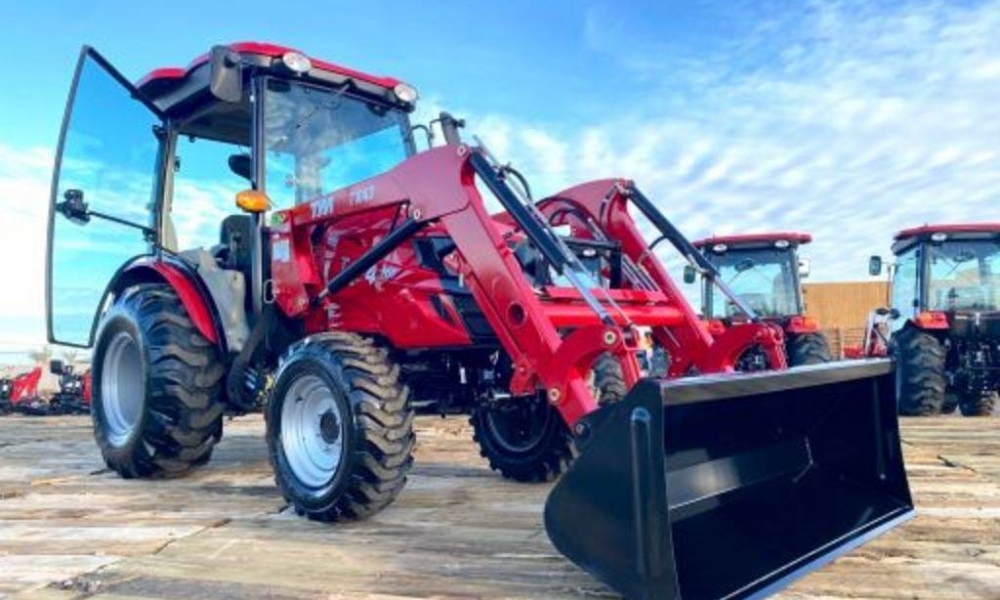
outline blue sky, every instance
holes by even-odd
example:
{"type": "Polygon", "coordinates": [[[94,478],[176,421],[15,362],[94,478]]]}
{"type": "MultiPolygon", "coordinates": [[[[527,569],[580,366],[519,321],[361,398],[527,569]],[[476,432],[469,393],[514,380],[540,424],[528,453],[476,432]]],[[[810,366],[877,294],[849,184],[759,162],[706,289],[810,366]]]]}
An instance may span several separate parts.
{"type": "Polygon", "coordinates": [[[809,249],[815,280],[863,279],[867,255],[886,251],[891,234],[904,226],[931,221],[995,220],[1000,176],[1000,0],[899,2],[718,0],[658,2],[569,1],[443,2],[124,2],[7,2],[0,3],[6,78],[0,97],[0,195],[7,232],[0,240],[0,281],[23,281],[22,293],[0,299],[0,340],[41,341],[44,214],[52,152],[79,45],[92,44],[133,80],[157,66],[183,65],[216,43],[239,40],[269,41],[297,47],[314,56],[410,82],[422,92],[421,117],[444,108],[467,118],[496,154],[523,167],[539,192],[553,192],[576,181],[618,175],[633,178],[689,236],[770,229],[805,229],[818,239],[809,249]]]}

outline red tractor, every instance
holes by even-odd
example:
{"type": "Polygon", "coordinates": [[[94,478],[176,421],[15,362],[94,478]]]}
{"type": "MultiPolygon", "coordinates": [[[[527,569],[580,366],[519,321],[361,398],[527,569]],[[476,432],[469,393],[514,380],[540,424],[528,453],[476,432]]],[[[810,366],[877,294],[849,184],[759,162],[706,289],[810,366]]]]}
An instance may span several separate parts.
{"type": "Polygon", "coordinates": [[[74,414],[89,414],[91,401],[91,374],[89,370],[82,372],[77,372],[72,364],[65,363],[60,360],[51,360],[50,365],[50,373],[58,377],[59,390],[49,399],[49,414],[57,415],[74,414]]]}
{"type": "Polygon", "coordinates": [[[815,366],[807,370],[639,381],[637,327],[648,326],[672,353],[671,373],[727,373],[750,345],[761,345],[781,364],[781,331],[752,321],[714,339],[709,337],[628,217],[627,207],[640,211],[701,271],[710,265],[629,179],[607,179],[580,185],[533,204],[525,178],[478,147],[459,142],[454,119],[442,116],[445,145],[418,153],[410,120],[417,92],[397,79],[370,75],[269,44],[245,43],[217,47],[185,68],[158,69],[133,86],[90,47],[83,50],[63,127],[54,179],[49,242],[49,336],[60,342],[92,348],[94,433],[106,464],[127,479],[179,472],[208,461],[223,432],[222,415],[263,406],[269,454],[278,485],[295,511],[318,521],[364,518],[388,506],[404,488],[414,446],[412,399],[452,395],[472,400],[475,437],[494,470],[521,482],[561,477],[545,505],[546,528],[555,546],[573,561],[632,599],[747,598],[774,589],[913,514],[900,450],[890,361],[815,366]],[[580,219],[568,238],[555,233],[561,219],[580,219]],[[505,209],[501,215],[488,214],[486,197],[505,209]]]}
{"type": "MultiPolygon", "coordinates": [[[[718,274],[752,311],[765,322],[774,324],[784,331],[785,351],[789,367],[825,363],[832,360],[829,344],[815,319],[806,316],[801,281],[809,272],[809,262],[799,257],[799,247],[812,241],[811,235],[803,233],[766,233],[711,237],[693,243],[717,269],[718,274]]],[[[702,312],[708,322],[721,321],[724,327],[711,327],[712,331],[724,331],[733,324],[748,319],[746,310],[718,292],[710,277],[702,277],[702,312]]],[[[752,351],[742,358],[741,367],[746,370],[758,370],[770,366],[766,356],[760,351],[752,351]]],[[[691,284],[697,279],[690,267],[685,274],[685,280],[691,284]]]]}
{"type": "Polygon", "coordinates": [[[8,414],[12,412],[17,412],[25,414],[38,414],[45,404],[38,398],[38,387],[42,374],[42,367],[36,367],[29,371],[9,378],[0,378],[0,414],[8,414]]]}
{"type": "MultiPolygon", "coordinates": [[[[953,412],[956,407],[966,416],[992,415],[997,406],[997,391],[1000,387],[1000,224],[994,224],[926,225],[901,231],[895,236],[892,251],[895,257],[891,270],[891,309],[882,309],[869,334],[868,355],[880,355],[879,347],[887,349],[896,359],[897,390],[900,415],[930,415],[953,412]],[[891,335],[887,343],[879,343],[879,320],[888,321],[891,335]]],[[[882,257],[872,256],[869,265],[870,274],[879,275],[883,269],[882,257]]]]}

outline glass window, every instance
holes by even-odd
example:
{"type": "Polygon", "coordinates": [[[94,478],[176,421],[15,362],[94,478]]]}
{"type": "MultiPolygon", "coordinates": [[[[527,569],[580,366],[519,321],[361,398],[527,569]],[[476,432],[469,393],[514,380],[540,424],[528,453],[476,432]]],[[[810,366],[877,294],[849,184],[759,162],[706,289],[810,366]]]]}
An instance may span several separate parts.
{"type": "MultiPolygon", "coordinates": [[[[83,59],[64,140],[54,202],[62,202],[68,190],[80,190],[90,209],[149,227],[154,225],[157,158],[160,144],[154,131],[162,123],[154,113],[132,97],[132,91],[114,78],[108,70],[88,52],[83,59]]],[[[71,221],[60,213],[52,216],[50,291],[50,336],[58,342],[88,346],[93,322],[106,287],[114,273],[130,258],[149,252],[150,246],[143,233],[137,229],[94,217],[84,224],[71,221]]]]}
{"type": "MultiPolygon", "coordinates": [[[[905,317],[910,317],[915,313],[916,307],[918,276],[918,251],[914,248],[898,256],[896,262],[892,284],[892,306],[898,310],[905,317]]],[[[894,321],[900,324],[905,323],[905,318],[894,321]]]]}
{"type": "Polygon", "coordinates": [[[276,208],[284,208],[311,200],[388,170],[404,160],[409,155],[408,120],[405,113],[382,104],[363,100],[336,90],[271,79],[266,86],[264,123],[267,153],[265,161],[267,194],[276,208]]]}
{"type": "MultiPolygon", "coordinates": [[[[730,251],[720,255],[712,254],[708,257],[718,268],[722,280],[761,317],[780,317],[799,313],[798,292],[793,269],[798,268],[793,263],[794,255],[789,250],[763,249],[730,251]]],[[[739,309],[717,289],[712,292],[711,317],[731,317],[740,314],[739,309]]]]}
{"type": "Polygon", "coordinates": [[[165,239],[165,245],[176,250],[188,250],[201,247],[207,249],[220,243],[219,234],[221,222],[229,215],[242,213],[235,205],[235,197],[238,192],[251,186],[250,181],[233,172],[230,167],[230,157],[249,162],[250,150],[244,147],[206,139],[183,136],[177,141],[173,197],[165,222],[165,238],[173,236],[173,240],[165,239]]]}
{"type": "Polygon", "coordinates": [[[1000,287],[1000,243],[994,240],[980,240],[960,241],[956,240],[928,246],[929,266],[928,308],[932,310],[998,310],[997,292],[1000,287]]]}

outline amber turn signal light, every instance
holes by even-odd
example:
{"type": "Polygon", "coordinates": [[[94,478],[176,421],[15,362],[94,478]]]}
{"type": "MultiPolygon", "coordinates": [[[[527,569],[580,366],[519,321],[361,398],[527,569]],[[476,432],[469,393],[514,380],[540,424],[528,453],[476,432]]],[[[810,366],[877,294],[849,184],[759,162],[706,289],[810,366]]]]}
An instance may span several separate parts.
{"type": "Polygon", "coordinates": [[[236,205],[245,212],[254,213],[263,213],[270,209],[270,203],[268,198],[265,193],[257,190],[248,189],[240,192],[236,195],[236,205]]]}

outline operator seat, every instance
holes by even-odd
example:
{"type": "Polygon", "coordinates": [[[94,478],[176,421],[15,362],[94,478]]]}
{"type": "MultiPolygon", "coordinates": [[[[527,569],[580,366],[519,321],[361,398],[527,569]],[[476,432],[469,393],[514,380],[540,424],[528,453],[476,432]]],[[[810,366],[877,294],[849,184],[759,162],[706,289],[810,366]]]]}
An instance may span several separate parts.
{"type": "Polygon", "coordinates": [[[245,281],[251,281],[252,275],[253,253],[252,239],[256,232],[252,216],[243,214],[229,215],[222,222],[220,228],[220,247],[215,254],[221,268],[239,271],[244,275],[245,281]]]}

